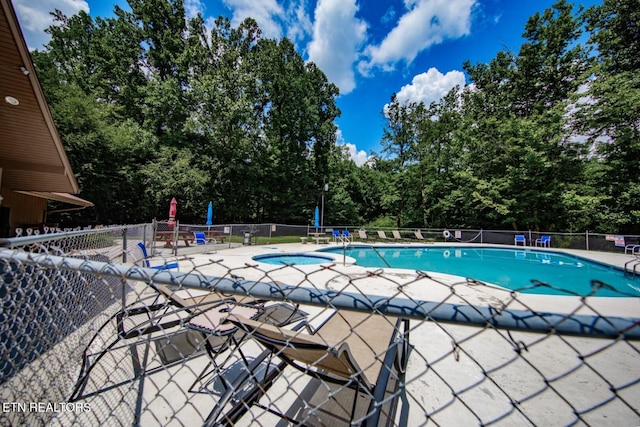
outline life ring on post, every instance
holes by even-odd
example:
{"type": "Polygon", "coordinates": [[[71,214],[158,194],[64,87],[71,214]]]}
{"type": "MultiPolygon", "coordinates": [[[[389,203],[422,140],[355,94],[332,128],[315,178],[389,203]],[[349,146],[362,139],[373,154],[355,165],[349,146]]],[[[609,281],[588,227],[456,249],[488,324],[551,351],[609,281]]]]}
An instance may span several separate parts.
{"type": "Polygon", "coordinates": [[[445,239],[449,239],[451,236],[451,234],[449,230],[445,229],[443,232],[443,237],[444,235],[445,239]]]}

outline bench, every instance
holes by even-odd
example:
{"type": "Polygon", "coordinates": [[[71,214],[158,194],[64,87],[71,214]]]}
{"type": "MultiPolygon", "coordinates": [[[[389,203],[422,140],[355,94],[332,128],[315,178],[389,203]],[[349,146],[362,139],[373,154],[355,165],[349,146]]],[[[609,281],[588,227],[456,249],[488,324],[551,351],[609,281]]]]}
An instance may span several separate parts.
{"type": "Polygon", "coordinates": [[[312,238],[316,243],[317,244],[329,244],[331,238],[329,237],[325,237],[315,236],[317,237],[312,237],[312,238]]]}
{"type": "Polygon", "coordinates": [[[306,237],[300,237],[300,239],[302,244],[306,244],[308,241],[308,237],[304,236],[306,237]]]}

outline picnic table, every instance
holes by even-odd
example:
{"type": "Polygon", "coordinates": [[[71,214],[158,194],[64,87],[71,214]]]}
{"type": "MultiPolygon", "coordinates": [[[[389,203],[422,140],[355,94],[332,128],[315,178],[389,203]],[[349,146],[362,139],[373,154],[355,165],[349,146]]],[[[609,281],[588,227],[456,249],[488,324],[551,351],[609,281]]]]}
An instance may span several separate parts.
{"type": "Polygon", "coordinates": [[[204,231],[207,241],[211,242],[212,241],[221,242],[219,243],[224,243],[226,235],[222,231],[216,230],[207,230],[209,231],[204,231]]]}
{"type": "MultiPolygon", "coordinates": [[[[173,248],[173,241],[176,231],[172,230],[167,231],[156,231],[156,235],[155,239],[161,241],[165,242],[164,248],[173,248]]],[[[188,248],[189,247],[189,243],[193,241],[194,237],[192,232],[182,231],[178,231],[178,241],[182,240],[188,248]]]]}
{"type": "MultiPolygon", "coordinates": [[[[173,230],[167,230],[165,231],[156,231],[156,240],[165,242],[164,248],[172,248],[174,236],[176,232],[173,230]]],[[[202,231],[205,235],[208,242],[214,241],[217,242],[224,243],[225,237],[222,231],[216,230],[206,230],[202,231]]],[[[195,243],[195,238],[192,230],[178,230],[178,241],[183,241],[188,248],[191,243],[195,243]]]]}

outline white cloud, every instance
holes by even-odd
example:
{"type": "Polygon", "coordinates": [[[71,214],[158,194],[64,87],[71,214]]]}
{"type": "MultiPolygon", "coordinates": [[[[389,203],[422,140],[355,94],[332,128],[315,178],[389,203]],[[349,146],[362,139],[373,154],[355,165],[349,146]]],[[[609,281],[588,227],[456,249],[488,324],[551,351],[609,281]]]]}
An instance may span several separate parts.
{"type": "Polygon", "coordinates": [[[315,21],[313,27],[313,37],[308,46],[309,59],[317,64],[324,72],[330,81],[338,86],[342,94],[347,94],[356,87],[354,65],[358,58],[358,52],[366,38],[367,24],[355,16],[358,10],[355,0],[318,0],[315,11],[315,21]]]}
{"type": "MultiPolygon", "coordinates": [[[[234,28],[248,17],[253,18],[258,24],[262,32],[262,36],[266,38],[280,39],[285,36],[295,44],[307,39],[312,30],[311,20],[307,13],[307,0],[289,0],[285,2],[278,0],[223,0],[224,5],[232,11],[231,23],[234,28]]],[[[191,2],[204,2],[204,0],[187,0],[191,2]]]]}
{"type": "Polygon", "coordinates": [[[462,37],[470,33],[472,9],[477,0],[404,0],[407,11],[399,20],[396,26],[378,46],[368,46],[365,52],[368,59],[359,63],[359,69],[366,75],[372,68],[379,67],[386,71],[394,70],[396,62],[403,61],[410,64],[419,53],[433,45],[438,44],[447,39],[454,39],[462,37]]]}
{"type": "Polygon", "coordinates": [[[205,11],[205,7],[201,0],[185,0],[184,3],[185,13],[187,18],[192,18],[196,17],[199,13],[204,16],[205,11]]]}
{"type": "Polygon", "coordinates": [[[50,40],[50,36],[43,31],[53,24],[53,17],[49,14],[56,9],[60,10],[67,16],[71,16],[83,10],[89,14],[89,6],[86,0],[13,0],[16,13],[26,41],[30,50],[37,49],[41,49],[50,40]]]}
{"type": "Polygon", "coordinates": [[[280,39],[283,34],[283,29],[280,22],[285,16],[285,11],[277,0],[262,0],[258,1],[252,0],[223,0],[223,2],[233,13],[231,21],[233,27],[237,27],[248,17],[253,18],[258,24],[262,31],[263,37],[280,39]]]}
{"type": "Polygon", "coordinates": [[[357,166],[361,166],[367,162],[371,157],[363,150],[358,150],[355,144],[349,143],[345,141],[341,130],[338,128],[336,132],[336,144],[343,149],[348,152],[350,158],[357,166]]]}
{"type": "Polygon", "coordinates": [[[346,143],[344,145],[347,149],[351,158],[357,166],[361,166],[366,163],[369,159],[369,155],[363,150],[358,150],[355,144],[346,143]]]}
{"type": "Polygon", "coordinates": [[[295,44],[302,41],[306,40],[313,31],[313,27],[310,16],[307,14],[306,7],[307,0],[301,0],[297,6],[292,6],[287,10],[291,10],[288,17],[288,27],[285,35],[295,44]]]}
{"type": "Polygon", "coordinates": [[[423,102],[427,106],[432,102],[439,100],[457,85],[463,88],[465,84],[465,76],[461,71],[453,70],[443,74],[435,68],[430,68],[427,72],[419,74],[413,77],[411,84],[404,85],[397,94],[398,101],[403,102],[423,102]]]}

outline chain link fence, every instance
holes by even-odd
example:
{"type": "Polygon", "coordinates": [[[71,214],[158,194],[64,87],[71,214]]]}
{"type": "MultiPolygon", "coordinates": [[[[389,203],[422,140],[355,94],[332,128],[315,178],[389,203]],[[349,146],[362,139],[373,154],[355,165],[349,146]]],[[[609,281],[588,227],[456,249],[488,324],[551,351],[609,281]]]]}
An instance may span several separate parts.
{"type": "MultiPolygon", "coordinates": [[[[471,280],[420,271],[369,269],[333,262],[311,265],[286,264],[270,265],[252,261],[250,254],[227,250],[230,242],[208,242],[193,253],[181,247],[178,259],[157,234],[158,223],[4,240],[0,252],[2,310],[0,314],[0,425],[274,425],[279,423],[302,425],[640,425],[640,338],[639,298],[621,293],[615,297],[603,298],[593,296],[604,283],[593,282],[593,294],[577,297],[553,297],[509,290],[471,280]],[[139,243],[156,255],[146,265],[139,243]]],[[[244,238],[244,230],[237,232],[220,225],[222,234],[244,238]]],[[[530,286],[561,290],[563,285],[532,282],[530,286]]]]}
{"type": "Polygon", "coordinates": [[[636,252],[640,252],[640,235],[626,234],[613,234],[593,233],[588,231],[571,233],[525,230],[516,231],[510,230],[406,228],[392,228],[378,227],[368,229],[360,226],[346,225],[333,225],[317,228],[310,225],[293,225],[269,223],[265,224],[220,224],[209,226],[185,224],[178,224],[173,228],[165,221],[157,221],[152,225],[156,232],[156,241],[163,242],[168,241],[165,247],[175,248],[174,252],[177,253],[180,247],[188,247],[193,238],[193,231],[205,232],[209,240],[217,243],[260,244],[270,244],[288,238],[292,241],[298,241],[298,238],[313,235],[324,235],[331,238],[334,230],[349,230],[354,239],[369,242],[431,242],[514,245],[516,235],[523,235],[526,246],[535,246],[545,236],[549,238],[549,246],[554,248],[602,251],[616,253],[630,252],[630,248],[636,246],[636,252]]]}

